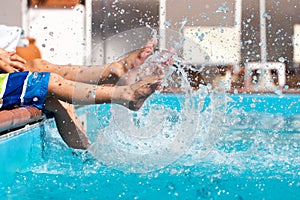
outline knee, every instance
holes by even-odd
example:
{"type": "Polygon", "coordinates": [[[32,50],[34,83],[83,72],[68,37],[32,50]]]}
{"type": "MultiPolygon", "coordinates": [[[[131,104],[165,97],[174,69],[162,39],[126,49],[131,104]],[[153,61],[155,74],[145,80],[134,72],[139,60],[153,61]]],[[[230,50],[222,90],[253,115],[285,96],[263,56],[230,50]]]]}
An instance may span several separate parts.
{"type": "Polygon", "coordinates": [[[41,59],[35,59],[28,61],[26,64],[26,66],[27,70],[32,71],[39,72],[48,71],[47,69],[51,63],[48,62],[48,61],[41,59]]]}
{"type": "Polygon", "coordinates": [[[54,84],[60,84],[66,80],[61,76],[55,73],[51,73],[50,71],[50,74],[49,85],[54,84]]]}

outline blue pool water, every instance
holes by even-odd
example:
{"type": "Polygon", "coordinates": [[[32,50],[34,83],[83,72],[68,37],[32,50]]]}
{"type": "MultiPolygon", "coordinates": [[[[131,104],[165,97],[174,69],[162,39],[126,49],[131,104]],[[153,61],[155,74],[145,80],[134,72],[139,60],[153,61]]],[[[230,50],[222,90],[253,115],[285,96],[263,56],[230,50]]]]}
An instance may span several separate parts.
{"type": "MultiPolygon", "coordinates": [[[[299,95],[228,95],[212,93],[202,98],[198,96],[190,99],[193,110],[186,108],[186,98],[181,95],[155,95],[147,102],[141,112],[135,113],[128,112],[124,116],[124,111],[118,107],[105,105],[79,108],[78,112],[87,125],[89,135],[93,143],[92,147],[88,152],[69,149],[62,142],[56,131],[54,122],[50,119],[44,123],[42,134],[35,133],[22,141],[31,145],[26,153],[28,158],[12,158],[16,159],[24,159],[24,163],[10,181],[1,185],[1,199],[167,199],[297,199],[300,195],[300,118],[299,95]],[[183,137],[172,132],[182,132],[189,137],[183,137]],[[120,120],[127,116],[126,124],[120,120]],[[163,133],[161,138],[158,133],[163,133]]],[[[9,157],[5,161],[13,162],[9,157]]]]}

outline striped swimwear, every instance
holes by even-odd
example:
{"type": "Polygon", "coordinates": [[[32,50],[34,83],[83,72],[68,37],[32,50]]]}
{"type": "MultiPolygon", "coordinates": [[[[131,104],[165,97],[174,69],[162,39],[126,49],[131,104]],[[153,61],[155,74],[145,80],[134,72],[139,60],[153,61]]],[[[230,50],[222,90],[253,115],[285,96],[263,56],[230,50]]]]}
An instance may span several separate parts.
{"type": "Polygon", "coordinates": [[[17,72],[13,73],[8,73],[0,74],[0,109],[11,108],[15,106],[34,106],[43,110],[46,99],[46,95],[48,90],[48,85],[49,81],[50,73],[46,72],[17,72]]]}

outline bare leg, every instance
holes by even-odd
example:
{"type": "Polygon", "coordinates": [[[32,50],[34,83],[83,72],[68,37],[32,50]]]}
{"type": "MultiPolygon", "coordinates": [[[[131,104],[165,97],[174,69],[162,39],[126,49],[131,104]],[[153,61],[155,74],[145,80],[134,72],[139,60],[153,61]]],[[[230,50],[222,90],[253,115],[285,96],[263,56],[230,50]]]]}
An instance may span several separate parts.
{"type": "Polygon", "coordinates": [[[92,84],[96,84],[99,80],[100,75],[104,73],[104,71],[105,67],[99,66],[88,66],[66,65],[61,65],[53,64],[45,60],[39,59],[35,59],[26,63],[26,69],[30,71],[43,72],[49,72],[56,73],[65,78],[69,80],[87,83],[92,84]]]}
{"type": "Polygon", "coordinates": [[[87,149],[90,144],[85,130],[77,116],[73,106],[73,105],[67,103],[85,104],[114,103],[119,104],[133,110],[137,110],[142,106],[144,102],[155,90],[162,80],[163,75],[159,74],[147,77],[140,81],[129,86],[98,86],[82,83],[77,83],[63,78],[56,74],[51,74],[48,89],[48,95],[45,107],[48,110],[54,113],[59,133],[69,147],[81,149],[87,149]],[[63,102],[59,100],[67,101],[68,103],[63,102]],[[91,94],[95,93],[95,95],[91,94]]]}
{"type": "Polygon", "coordinates": [[[123,77],[130,70],[135,68],[141,65],[148,56],[151,55],[157,42],[155,39],[153,39],[148,41],[145,47],[132,53],[125,58],[118,61],[105,66],[88,66],[66,65],[56,65],[44,60],[36,59],[31,61],[26,64],[26,69],[30,71],[39,71],[56,73],[68,80],[87,83],[92,84],[116,84],[122,76],[123,77]]]}
{"type": "Polygon", "coordinates": [[[138,110],[142,105],[148,96],[150,96],[155,90],[158,84],[161,82],[162,76],[161,72],[154,76],[146,78],[138,83],[125,87],[98,86],[88,85],[91,84],[117,83],[121,77],[129,71],[141,65],[148,56],[151,55],[156,44],[156,40],[150,40],[143,49],[137,51],[131,54],[127,57],[118,62],[113,63],[105,67],[95,66],[88,67],[86,66],[75,66],[69,65],[65,66],[55,65],[43,60],[35,60],[27,63],[27,69],[31,71],[43,71],[56,73],[51,75],[49,86],[49,97],[46,103],[46,108],[54,113],[55,118],[58,130],[64,140],[70,147],[75,148],[86,149],[89,145],[88,137],[80,121],[77,116],[73,105],[70,105],[65,102],[80,104],[109,103],[116,103],[127,107],[132,110],[138,110]],[[83,82],[88,84],[78,83],[66,80],[66,79],[83,82]],[[59,101],[56,99],[61,99],[67,102],[59,101]]]}
{"type": "Polygon", "coordinates": [[[159,72],[157,74],[147,77],[136,83],[129,86],[113,86],[103,85],[99,86],[76,82],[67,80],[56,74],[51,73],[50,79],[48,87],[48,96],[65,101],[69,103],[76,104],[85,105],[90,104],[113,103],[119,104],[124,106],[128,106],[129,109],[136,110],[142,106],[141,99],[143,103],[143,101],[154,92],[158,85],[162,82],[163,74],[159,72]]]}
{"type": "Polygon", "coordinates": [[[86,134],[86,131],[83,125],[76,114],[75,110],[73,105],[63,102],[54,98],[47,98],[47,100],[45,108],[48,110],[53,112],[58,130],[61,136],[68,146],[73,148],[80,149],[87,149],[90,144],[90,143],[86,134]]]}

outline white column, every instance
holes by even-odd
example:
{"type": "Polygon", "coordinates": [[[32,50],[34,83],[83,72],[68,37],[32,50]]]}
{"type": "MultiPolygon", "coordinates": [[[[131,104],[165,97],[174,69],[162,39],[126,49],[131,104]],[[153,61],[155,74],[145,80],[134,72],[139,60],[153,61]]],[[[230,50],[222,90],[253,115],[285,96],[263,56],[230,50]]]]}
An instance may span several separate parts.
{"type": "Polygon", "coordinates": [[[85,53],[84,64],[87,65],[91,65],[92,59],[92,0],[85,0],[85,53]]]}
{"type": "Polygon", "coordinates": [[[265,4],[265,0],[260,0],[259,4],[260,4],[260,36],[261,54],[261,61],[262,63],[266,63],[267,61],[267,49],[266,32],[266,16],[265,9],[266,11],[265,4]]]}
{"type": "Polygon", "coordinates": [[[21,4],[22,14],[22,27],[25,32],[26,37],[28,33],[28,26],[29,28],[28,23],[29,25],[28,18],[28,1],[26,0],[22,0],[21,4]]]}
{"type": "MultiPolygon", "coordinates": [[[[236,39],[240,42],[238,43],[241,43],[241,30],[242,14],[242,0],[236,0],[235,3],[235,26],[234,24],[237,34],[238,38],[236,39]]],[[[234,64],[233,69],[234,72],[238,72],[240,70],[239,63],[238,64],[234,64]]],[[[239,62],[240,62],[241,56],[241,50],[239,50],[239,55],[238,53],[239,58],[239,62]]],[[[240,48],[240,45],[239,46],[240,48]]]]}
{"type": "Polygon", "coordinates": [[[159,37],[160,35],[159,46],[160,50],[164,50],[166,45],[166,29],[165,25],[166,19],[166,0],[160,0],[159,9],[159,37]]]}

